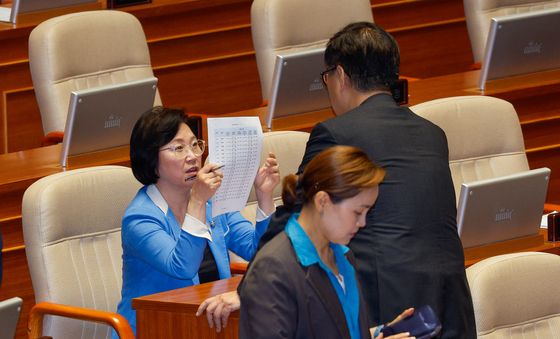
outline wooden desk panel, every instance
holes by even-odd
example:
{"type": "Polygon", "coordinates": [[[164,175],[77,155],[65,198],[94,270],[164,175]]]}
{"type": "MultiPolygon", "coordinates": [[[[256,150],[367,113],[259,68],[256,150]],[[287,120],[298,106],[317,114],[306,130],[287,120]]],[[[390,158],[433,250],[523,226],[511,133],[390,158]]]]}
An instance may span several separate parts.
{"type": "Polygon", "coordinates": [[[541,229],[538,235],[526,237],[498,243],[472,248],[465,249],[465,267],[468,267],[482,260],[493,256],[511,253],[524,252],[545,252],[560,255],[560,242],[547,242],[547,230],[541,229]]]}
{"type": "Polygon", "coordinates": [[[214,338],[237,338],[239,318],[239,312],[234,312],[230,315],[227,326],[219,333],[209,327],[205,316],[196,317],[195,313],[202,301],[209,297],[236,289],[242,277],[237,276],[232,278],[195,286],[160,293],[139,298],[133,299],[132,306],[137,312],[137,339],[178,338],[188,339],[193,338],[201,339],[214,338]]]}

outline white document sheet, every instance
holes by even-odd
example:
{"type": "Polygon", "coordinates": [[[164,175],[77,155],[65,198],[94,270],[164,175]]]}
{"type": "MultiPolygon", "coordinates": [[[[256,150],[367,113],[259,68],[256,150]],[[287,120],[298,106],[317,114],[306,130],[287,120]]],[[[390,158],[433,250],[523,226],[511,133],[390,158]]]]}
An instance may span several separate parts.
{"type": "Polygon", "coordinates": [[[222,183],[212,199],[212,217],[229,212],[239,211],[246,205],[260,162],[260,158],[263,137],[261,124],[258,117],[236,117],[232,118],[207,118],[208,132],[209,162],[226,166],[221,169],[224,175],[222,183]]]}

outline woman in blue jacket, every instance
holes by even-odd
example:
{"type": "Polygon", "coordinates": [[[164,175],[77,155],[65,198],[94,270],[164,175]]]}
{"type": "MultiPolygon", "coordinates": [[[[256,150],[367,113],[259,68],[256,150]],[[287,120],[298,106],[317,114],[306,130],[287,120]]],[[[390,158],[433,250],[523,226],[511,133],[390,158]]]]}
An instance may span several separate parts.
{"type": "Polygon", "coordinates": [[[274,155],[270,154],[258,171],[254,183],[258,206],[255,226],[238,212],[222,214],[212,219],[209,200],[220,186],[223,174],[218,168],[218,164],[209,163],[203,166],[201,160],[205,147],[205,142],[197,138],[188,126],[186,115],[180,110],[156,107],[142,115],[135,125],[131,135],[130,148],[131,167],[135,176],[143,185],[126,210],[122,222],[123,272],[122,298],[116,310],[128,320],[135,332],[136,328],[136,313],[131,307],[131,300],[136,297],[198,284],[199,280],[198,273],[207,245],[214,258],[220,279],[230,277],[228,249],[245,259],[250,259],[256,251],[259,239],[268,226],[270,215],[274,212],[273,191],[279,181],[278,166],[274,155]]]}

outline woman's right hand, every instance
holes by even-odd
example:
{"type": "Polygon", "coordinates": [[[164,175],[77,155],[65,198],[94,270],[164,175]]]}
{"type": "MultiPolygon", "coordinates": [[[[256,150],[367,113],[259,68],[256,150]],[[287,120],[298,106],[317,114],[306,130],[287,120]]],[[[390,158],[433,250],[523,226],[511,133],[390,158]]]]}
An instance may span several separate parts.
{"type": "Polygon", "coordinates": [[[193,199],[201,203],[206,203],[215,193],[220,186],[222,182],[223,177],[223,173],[219,170],[213,170],[220,166],[216,164],[208,163],[199,170],[197,174],[197,179],[193,186],[190,199],[193,200],[193,199]]]}
{"type": "Polygon", "coordinates": [[[240,308],[240,298],[236,291],[231,291],[206,299],[199,307],[196,313],[197,318],[205,312],[210,329],[214,327],[218,333],[227,326],[227,321],[230,314],[240,308]]]}
{"type": "MultiPolygon", "coordinates": [[[[414,308],[409,308],[405,310],[392,321],[387,325],[392,325],[396,323],[401,320],[410,316],[414,313],[414,308]]],[[[412,336],[407,332],[404,333],[401,333],[389,336],[384,338],[382,333],[381,333],[374,339],[391,339],[412,338],[416,338],[412,336]]],[[[375,331],[377,327],[375,327],[370,329],[371,334],[372,338],[373,338],[375,331]]]]}

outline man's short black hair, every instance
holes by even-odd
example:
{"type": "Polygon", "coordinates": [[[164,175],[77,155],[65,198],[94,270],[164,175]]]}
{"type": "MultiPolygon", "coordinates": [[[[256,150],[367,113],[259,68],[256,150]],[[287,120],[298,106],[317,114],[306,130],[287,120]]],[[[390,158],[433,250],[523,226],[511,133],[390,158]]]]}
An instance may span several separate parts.
{"type": "Polygon", "coordinates": [[[169,143],[174,138],[178,131],[181,123],[189,124],[189,119],[182,109],[165,108],[160,106],[156,106],[142,114],[132,130],[130,141],[130,155],[131,167],[134,175],[138,181],[145,185],[155,184],[159,178],[157,171],[159,160],[159,154],[160,148],[169,143]]]}
{"type": "Polygon", "coordinates": [[[400,55],[397,42],[390,34],[374,23],[366,22],[356,22],[348,25],[334,35],[329,41],[326,48],[324,59],[327,67],[340,65],[350,78],[354,88],[361,91],[382,90],[390,90],[391,86],[398,80],[400,60],[400,55]]]}

